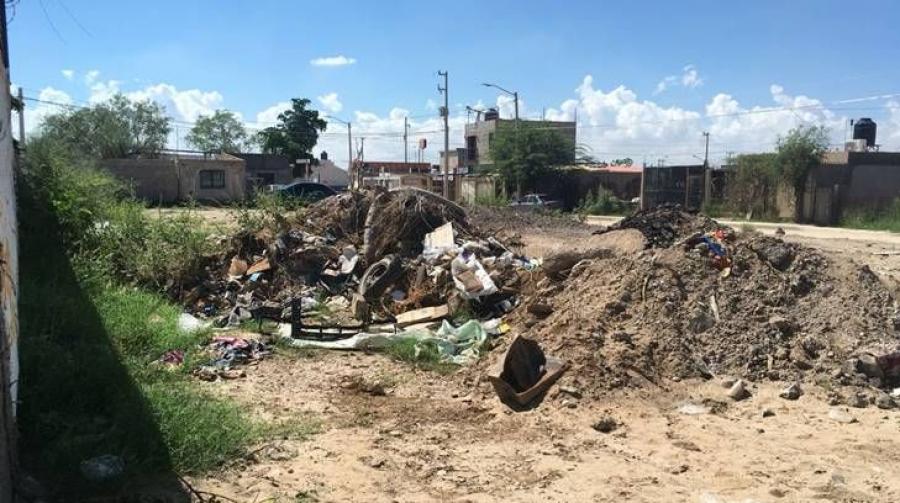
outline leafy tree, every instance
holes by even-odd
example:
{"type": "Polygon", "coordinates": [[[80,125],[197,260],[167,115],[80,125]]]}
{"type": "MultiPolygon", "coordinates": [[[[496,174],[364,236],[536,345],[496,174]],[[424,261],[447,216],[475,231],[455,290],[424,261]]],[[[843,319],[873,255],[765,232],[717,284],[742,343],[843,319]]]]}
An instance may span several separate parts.
{"type": "Polygon", "coordinates": [[[800,126],[790,131],[786,136],[779,137],[777,145],[775,163],[780,179],[789,184],[797,194],[801,194],[808,172],[819,163],[828,146],[828,130],[823,126],[800,126]]]}
{"type": "Polygon", "coordinates": [[[775,164],[776,154],[770,153],[761,153],[757,154],[741,154],[729,160],[729,165],[732,166],[727,173],[728,201],[733,210],[741,214],[747,214],[759,216],[766,216],[772,212],[778,183],[778,178],[775,164]]]}
{"type": "Polygon", "coordinates": [[[247,145],[247,134],[242,124],[233,112],[225,110],[217,110],[210,116],[200,116],[186,138],[191,145],[204,152],[213,152],[217,153],[230,152],[239,152],[247,145]]]}
{"type": "Polygon", "coordinates": [[[576,152],[575,145],[557,131],[537,128],[520,122],[519,127],[503,126],[496,131],[491,146],[491,156],[494,162],[493,170],[500,174],[507,184],[515,183],[517,190],[532,188],[537,178],[553,170],[557,167],[574,161],[576,152]]]}
{"type": "Polygon", "coordinates": [[[70,110],[49,116],[45,119],[41,127],[41,133],[47,137],[61,142],[78,154],[93,158],[116,158],[138,155],[152,156],[157,154],[165,147],[168,135],[171,130],[170,119],[165,116],[164,108],[158,104],[150,101],[133,101],[118,93],[108,101],[84,108],[70,110]]]}
{"type": "Polygon", "coordinates": [[[319,116],[319,111],[307,108],[312,102],[308,99],[293,98],[291,108],[278,115],[278,125],[264,129],[259,134],[259,138],[262,152],[287,156],[292,161],[296,159],[315,159],[311,152],[317,141],[319,133],[326,128],[327,122],[319,116]]]}

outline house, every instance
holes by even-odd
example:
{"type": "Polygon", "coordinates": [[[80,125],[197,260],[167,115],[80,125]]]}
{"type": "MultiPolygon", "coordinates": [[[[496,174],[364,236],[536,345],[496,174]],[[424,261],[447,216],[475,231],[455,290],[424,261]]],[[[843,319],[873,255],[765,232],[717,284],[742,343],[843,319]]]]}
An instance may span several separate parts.
{"type": "Polygon", "coordinates": [[[306,180],[313,181],[326,185],[336,190],[346,190],[350,182],[350,177],[347,171],[337,166],[334,162],[329,159],[327,152],[323,151],[317,164],[314,164],[309,167],[310,173],[306,180]]]}
{"type": "Polygon", "coordinates": [[[282,155],[253,153],[235,153],[234,156],[244,160],[245,164],[245,173],[248,186],[253,188],[276,184],[287,184],[294,180],[293,170],[293,166],[288,158],[282,155]]]}
{"type": "Polygon", "coordinates": [[[357,160],[353,162],[354,172],[357,170],[362,170],[362,176],[377,176],[383,174],[414,174],[412,173],[425,174],[430,173],[432,168],[432,164],[425,162],[407,162],[385,161],[361,161],[357,160]]]}
{"type": "MultiPolygon", "coordinates": [[[[450,150],[448,158],[449,163],[447,168],[450,174],[466,174],[470,172],[469,167],[466,163],[467,155],[467,148],[455,148],[457,149],[450,150]]],[[[440,155],[439,169],[442,174],[444,167],[444,162],[445,152],[441,150],[440,155]]]]}
{"type": "Polygon", "coordinates": [[[876,210],[889,206],[896,198],[900,197],[900,152],[860,151],[848,151],[826,152],[821,164],[813,168],[808,174],[802,192],[794,201],[799,207],[795,209],[795,214],[800,222],[828,225],[838,224],[846,212],[876,210]]]}
{"type": "Polygon", "coordinates": [[[465,125],[465,161],[463,165],[473,172],[476,167],[494,164],[490,154],[490,148],[495,134],[498,130],[515,128],[517,123],[519,127],[528,127],[552,130],[556,131],[572,143],[572,158],[575,157],[576,140],[577,136],[576,122],[562,121],[500,119],[497,111],[493,109],[486,112],[483,119],[465,125]]]}
{"type": "Polygon", "coordinates": [[[101,162],[101,168],[131,186],[136,197],[158,204],[170,204],[190,200],[219,203],[243,200],[245,196],[245,160],[228,154],[210,154],[176,153],[162,155],[157,158],[135,158],[109,159],[101,162]]]}

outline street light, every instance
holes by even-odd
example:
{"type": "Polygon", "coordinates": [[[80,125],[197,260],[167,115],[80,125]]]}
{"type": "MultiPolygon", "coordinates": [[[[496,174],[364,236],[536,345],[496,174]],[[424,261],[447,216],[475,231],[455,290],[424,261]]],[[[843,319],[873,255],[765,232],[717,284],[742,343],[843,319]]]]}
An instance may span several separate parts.
{"type": "Polygon", "coordinates": [[[518,102],[518,93],[515,91],[510,91],[499,86],[495,84],[489,83],[482,83],[483,86],[488,87],[493,87],[514,98],[515,114],[516,125],[519,119],[518,102]]]}
{"type": "MultiPolygon", "coordinates": [[[[348,136],[348,174],[352,174],[354,170],[353,168],[352,153],[352,127],[350,121],[345,121],[341,119],[334,117],[325,115],[325,118],[329,120],[333,120],[343,124],[347,126],[348,136]]],[[[356,176],[352,177],[356,182],[357,187],[358,189],[360,184],[356,176]]]]}

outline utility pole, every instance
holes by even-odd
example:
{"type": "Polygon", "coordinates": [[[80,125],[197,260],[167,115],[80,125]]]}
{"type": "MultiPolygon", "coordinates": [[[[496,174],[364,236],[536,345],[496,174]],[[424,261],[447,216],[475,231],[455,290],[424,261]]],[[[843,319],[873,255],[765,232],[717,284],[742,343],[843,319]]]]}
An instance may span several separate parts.
{"type": "Polygon", "coordinates": [[[404,163],[408,164],[408,129],[409,127],[408,122],[408,118],[406,115],[404,118],[404,132],[403,136],[404,144],[404,163]]]}
{"type": "Polygon", "coordinates": [[[20,149],[24,150],[25,144],[25,139],[24,126],[25,124],[24,119],[24,115],[25,103],[23,93],[23,88],[20,86],[18,89],[17,96],[20,107],[18,113],[19,139],[19,143],[20,149]]]}
{"type": "Polygon", "coordinates": [[[448,103],[449,105],[448,94],[448,71],[439,71],[438,75],[444,77],[444,87],[438,86],[438,90],[443,93],[444,99],[444,105],[441,111],[444,123],[444,145],[443,168],[444,177],[443,178],[443,196],[449,199],[449,128],[448,124],[449,112],[448,103]]]}
{"type": "Polygon", "coordinates": [[[703,132],[705,139],[704,171],[704,203],[708,205],[711,201],[711,174],[708,161],[709,145],[710,132],[703,132]]]}
{"type": "MultiPolygon", "coordinates": [[[[352,129],[351,122],[347,121],[348,139],[348,174],[355,175],[355,169],[353,165],[352,146],[352,129]]],[[[357,181],[356,189],[359,190],[360,188],[357,181]]]]}

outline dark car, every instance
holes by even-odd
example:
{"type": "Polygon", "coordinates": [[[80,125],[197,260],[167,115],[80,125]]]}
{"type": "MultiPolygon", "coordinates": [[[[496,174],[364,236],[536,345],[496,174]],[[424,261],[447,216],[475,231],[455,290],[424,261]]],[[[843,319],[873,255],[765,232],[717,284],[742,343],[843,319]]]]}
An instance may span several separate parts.
{"type": "Polygon", "coordinates": [[[296,182],[275,189],[277,193],[285,197],[300,199],[310,202],[316,202],[326,198],[338,194],[335,190],[323,184],[311,182],[296,182]]]}

